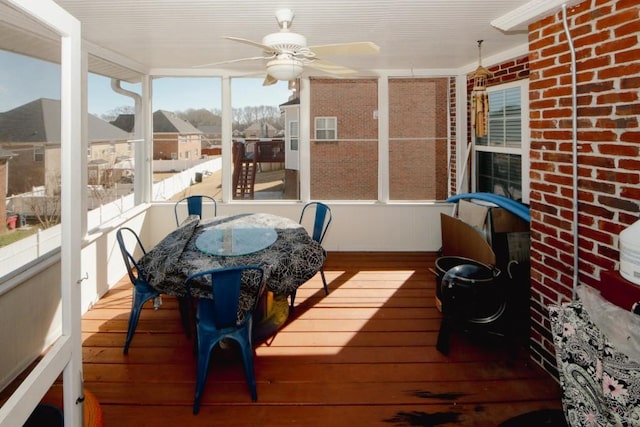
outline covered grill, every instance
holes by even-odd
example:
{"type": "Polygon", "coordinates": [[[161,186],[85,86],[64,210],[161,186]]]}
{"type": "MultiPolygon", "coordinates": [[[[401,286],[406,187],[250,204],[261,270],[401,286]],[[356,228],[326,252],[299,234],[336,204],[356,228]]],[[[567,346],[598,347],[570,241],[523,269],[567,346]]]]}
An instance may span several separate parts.
{"type": "MultiPolygon", "coordinates": [[[[453,328],[458,328],[475,333],[479,332],[504,335],[503,318],[507,308],[507,297],[504,287],[504,281],[499,270],[479,262],[458,257],[458,265],[450,265],[439,281],[438,286],[442,307],[443,316],[439,333],[437,346],[438,350],[445,354],[449,353],[449,336],[453,328]]],[[[445,264],[455,262],[451,259],[443,260],[439,258],[436,263],[437,269],[441,270],[445,264]]]]}

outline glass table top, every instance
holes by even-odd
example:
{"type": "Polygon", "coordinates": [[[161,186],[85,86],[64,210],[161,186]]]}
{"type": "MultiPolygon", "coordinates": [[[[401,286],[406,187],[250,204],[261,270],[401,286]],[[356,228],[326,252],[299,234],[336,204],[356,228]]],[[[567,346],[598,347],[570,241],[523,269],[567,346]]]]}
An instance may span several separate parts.
{"type": "Polygon", "coordinates": [[[253,226],[245,224],[241,225],[226,227],[217,227],[206,231],[196,238],[195,245],[202,252],[210,255],[223,256],[237,256],[249,254],[259,251],[268,247],[276,241],[277,235],[275,229],[269,227],[259,226],[253,226]]]}

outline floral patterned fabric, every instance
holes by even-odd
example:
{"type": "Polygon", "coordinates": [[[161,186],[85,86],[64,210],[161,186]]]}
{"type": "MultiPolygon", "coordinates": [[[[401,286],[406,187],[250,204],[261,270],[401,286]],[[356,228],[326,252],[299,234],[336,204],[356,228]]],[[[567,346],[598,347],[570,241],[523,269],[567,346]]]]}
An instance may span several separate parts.
{"type": "Polygon", "coordinates": [[[569,425],[577,427],[602,426],[640,426],[640,363],[631,359],[616,349],[602,332],[590,319],[581,302],[574,302],[560,306],[550,306],[549,311],[560,380],[563,391],[563,405],[566,418],[569,425]]]}
{"type": "MultiPolygon", "coordinates": [[[[268,214],[242,214],[228,217],[218,217],[206,222],[199,222],[198,217],[192,217],[164,239],[139,261],[139,265],[146,273],[150,284],[161,293],[179,296],[186,296],[185,280],[188,276],[197,272],[216,268],[246,265],[263,267],[266,284],[266,289],[277,295],[288,295],[315,275],[323,265],[326,255],[322,247],[314,241],[300,224],[287,218],[268,214]],[[260,251],[240,256],[221,256],[209,255],[197,249],[195,242],[198,236],[204,232],[224,223],[240,227],[248,225],[274,228],[278,237],[272,245],[260,251]]],[[[211,298],[211,286],[192,284],[192,295],[200,297],[211,298]]],[[[252,301],[243,301],[243,306],[251,306],[252,301]]],[[[247,289],[253,288],[256,284],[246,283],[247,289]]],[[[243,292],[241,299],[246,298],[243,292]]]]}

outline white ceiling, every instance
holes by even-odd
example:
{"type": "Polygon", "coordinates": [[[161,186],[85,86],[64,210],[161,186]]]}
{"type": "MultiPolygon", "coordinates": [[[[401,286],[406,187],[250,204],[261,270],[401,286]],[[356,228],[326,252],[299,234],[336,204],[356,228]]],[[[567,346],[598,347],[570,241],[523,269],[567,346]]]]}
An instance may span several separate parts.
{"type": "MultiPolygon", "coordinates": [[[[296,13],[291,30],[306,36],[308,45],[371,41],[380,46],[380,54],[372,56],[322,58],[338,64],[361,70],[364,76],[392,70],[417,71],[438,69],[451,70],[476,64],[478,57],[477,40],[484,40],[481,55],[485,58],[526,47],[527,35],[525,31],[504,32],[492,26],[491,21],[510,15],[534,3],[555,2],[548,0],[322,0],[54,0],[62,7],[81,21],[83,38],[92,45],[118,53],[149,70],[166,69],[193,69],[209,71],[205,68],[193,68],[199,65],[261,55],[259,48],[223,39],[223,36],[234,36],[260,42],[263,36],[279,30],[274,14],[277,9],[290,8],[296,13]]],[[[264,60],[256,60],[223,65],[233,73],[264,73],[264,60]]]]}

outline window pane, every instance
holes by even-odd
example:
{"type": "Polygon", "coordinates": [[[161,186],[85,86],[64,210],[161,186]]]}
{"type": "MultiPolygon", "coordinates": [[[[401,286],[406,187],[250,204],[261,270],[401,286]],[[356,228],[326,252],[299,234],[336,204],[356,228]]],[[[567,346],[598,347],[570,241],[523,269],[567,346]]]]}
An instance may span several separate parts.
{"type": "Polygon", "coordinates": [[[390,198],[396,200],[441,200],[446,198],[447,192],[448,96],[449,85],[447,78],[429,79],[393,79],[389,81],[389,120],[390,142],[389,150],[390,164],[390,198]]]}
{"type": "Polygon", "coordinates": [[[378,123],[373,113],[377,110],[377,80],[373,79],[352,80],[346,79],[312,79],[310,85],[310,105],[311,123],[314,127],[311,131],[312,139],[319,130],[316,117],[333,117],[334,130],[337,127],[337,140],[335,131],[322,134],[330,141],[311,140],[310,154],[311,166],[310,176],[311,198],[321,200],[376,200],[378,196],[378,154],[378,123]]]}
{"type": "Polygon", "coordinates": [[[520,147],[522,142],[521,129],[521,91],[520,86],[506,89],[493,91],[489,92],[489,104],[490,110],[488,123],[489,127],[488,132],[488,137],[476,140],[476,144],[486,146],[505,147],[520,147]]]}
{"type": "Polygon", "coordinates": [[[175,200],[191,194],[206,194],[218,200],[221,196],[221,80],[217,78],[170,78],[155,78],[152,82],[153,104],[153,162],[154,200],[175,200]]]}
{"type": "Polygon", "coordinates": [[[520,147],[522,142],[522,138],[521,121],[519,116],[515,119],[507,119],[505,122],[505,139],[507,147],[520,147]]]}
{"type": "Polygon", "coordinates": [[[521,106],[521,102],[520,87],[515,87],[504,90],[505,104],[505,116],[520,116],[521,106]]]}
{"type": "MultiPolygon", "coordinates": [[[[298,187],[299,175],[297,170],[286,170],[285,165],[287,151],[285,147],[285,120],[294,120],[280,107],[289,101],[290,92],[288,88],[288,82],[280,81],[273,85],[263,86],[263,79],[232,78],[233,123],[234,139],[236,144],[237,162],[233,161],[233,174],[232,191],[235,199],[298,199],[298,187]]],[[[289,155],[298,155],[297,151],[289,151],[289,155]]]]}
{"type": "Polygon", "coordinates": [[[0,185],[0,235],[6,236],[8,240],[0,239],[1,245],[8,246],[15,242],[19,249],[6,248],[7,252],[22,253],[0,267],[0,275],[4,275],[31,261],[36,257],[60,246],[61,168],[61,140],[60,39],[46,28],[38,26],[37,34],[15,29],[14,25],[5,23],[14,12],[18,17],[22,12],[8,8],[2,8],[2,13],[9,13],[6,20],[0,20],[1,30],[12,51],[0,50],[1,89],[0,101],[0,185]],[[40,231],[51,240],[45,241],[38,236],[40,231]]]}
{"type": "Polygon", "coordinates": [[[299,122],[295,121],[290,121],[289,124],[290,149],[290,150],[294,151],[298,151],[299,135],[299,122]]]}
{"type": "Polygon", "coordinates": [[[477,191],[482,192],[486,192],[500,194],[518,200],[522,200],[522,180],[521,157],[520,155],[487,152],[477,152],[477,166],[478,170],[477,179],[477,191]]]}
{"type": "MultiPolygon", "coordinates": [[[[124,198],[131,208],[134,203],[135,149],[131,141],[135,140],[135,111],[133,99],[115,92],[111,87],[111,78],[96,74],[90,72],[88,80],[89,137],[87,150],[88,154],[87,164],[88,170],[87,203],[90,212],[88,228],[96,227],[102,221],[108,220],[120,214],[123,209],[99,209],[115,201],[122,202],[124,198]]],[[[122,88],[140,94],[141,85],[122,82],[122,88]]],[[[94,64],[108,64],[104,61],[92,56],[90,62],[94,64]]]]}

